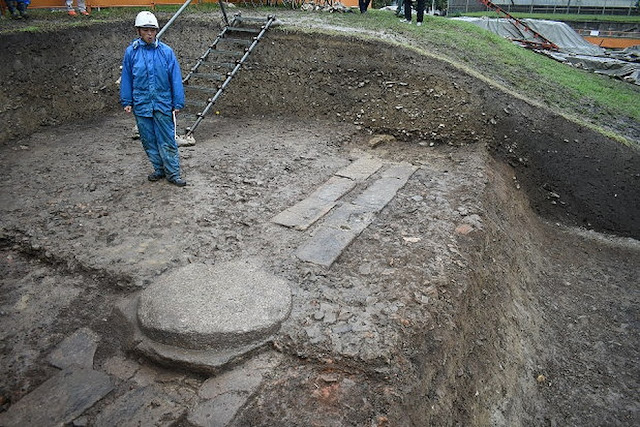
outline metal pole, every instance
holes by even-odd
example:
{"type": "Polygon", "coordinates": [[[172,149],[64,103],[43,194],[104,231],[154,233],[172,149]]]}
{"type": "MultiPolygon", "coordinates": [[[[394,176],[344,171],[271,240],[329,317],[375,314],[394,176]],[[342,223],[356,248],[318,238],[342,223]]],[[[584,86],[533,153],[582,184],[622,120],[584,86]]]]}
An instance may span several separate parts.
{"type": "Polygon", "coordinates": [[[219,0],[218,2],[222,12],[223,16],[223,18],[227,26],[231,25],[229,23],[229,22],[223,0],[219,0]]]}
{"type": "Polygon", "coordinates": [[[158,33],[156,37],[158,40],[163,34],[175,20],[182,12],[191,2],[193,0],[187,0],[172,17],[162,28],[158,33]]]}

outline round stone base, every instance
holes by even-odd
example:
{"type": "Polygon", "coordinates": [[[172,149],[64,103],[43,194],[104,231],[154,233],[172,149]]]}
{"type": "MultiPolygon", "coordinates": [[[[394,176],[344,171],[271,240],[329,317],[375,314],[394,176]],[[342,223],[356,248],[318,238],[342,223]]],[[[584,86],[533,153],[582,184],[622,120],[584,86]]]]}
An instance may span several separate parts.
{"type": "Polygon", "coordinates": [[[182,361],[197,368],[216,367],[227,363],[234,358],[266,343],[289,315],[291,307],[291,289],[287,281],[270,274],[248,261],[236,261],[213,266],[201,264],[191,264],[164,275],[134,298],[119,306],[134,328],[136,348],[148,356],[161,362],[182,361]]]}

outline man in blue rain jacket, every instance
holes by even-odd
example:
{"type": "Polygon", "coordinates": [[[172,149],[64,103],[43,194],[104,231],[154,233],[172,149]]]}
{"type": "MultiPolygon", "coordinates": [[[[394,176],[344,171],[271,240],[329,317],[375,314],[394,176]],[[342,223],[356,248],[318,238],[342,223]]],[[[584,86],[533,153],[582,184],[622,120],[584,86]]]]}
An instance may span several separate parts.
{"type": "Polygon", "coordinates": [[[155,171],[148,176],[149,181],[157,181],[165,178],[171,183],[181,187],[187,184],[181,177],[178,147],[175,138],[175,114],[184,107],[184,91],[180,67],[172,48],[155,38],[159,29],[157,18],[150,12],[144,11],[137,15],[135,25],[139,37],[128,46],[123,57],[120,91],[121,104],[126,112],[134,114],[143,146],[155,171]]]}

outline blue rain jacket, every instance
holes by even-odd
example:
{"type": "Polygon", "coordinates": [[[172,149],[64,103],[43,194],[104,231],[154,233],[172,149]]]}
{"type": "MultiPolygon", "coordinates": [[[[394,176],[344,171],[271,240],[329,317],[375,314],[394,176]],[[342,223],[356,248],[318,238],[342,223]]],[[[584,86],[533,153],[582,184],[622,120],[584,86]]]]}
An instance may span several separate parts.
{"type": "Polygon", "coordinates": [[[142,39],[136,39],[127,48],[124,55],[122,66],[122,72],[120,88],[120,101],[123,107],[133,106],[133,113],[138,116],[145,117],[152,117],[154,111],[159,111],[165,114],[172,114],[172,110],[183,110],[185,97],[180,66],[172,49],[167,45],[157,40],[152,44],[146,44],[142,39]]]}

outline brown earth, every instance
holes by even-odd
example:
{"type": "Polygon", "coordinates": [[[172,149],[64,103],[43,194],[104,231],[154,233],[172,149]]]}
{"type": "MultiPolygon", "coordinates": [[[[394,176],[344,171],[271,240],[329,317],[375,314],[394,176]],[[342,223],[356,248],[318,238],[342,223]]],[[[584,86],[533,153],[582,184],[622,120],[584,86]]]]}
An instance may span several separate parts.
{"type": "MultiPolygon", "coordinates": [[[[45,359],[60,341],[84,325],[97,331],[101,339],[93,367],[109,372],[114,361],[134,366],[136,375],[118,379],[116,389],[85,414],[89,424],[106,407],[129,390],[153,383],[183,408],[165,423],[190,426],[188,412],[203,398],[196,392],[207,375],[155,366],[129,350],[113,308],[116,302],[165,272],[191,262],[214,263],[248,257],[295,284],[292,313],[266,351],[276,351],[284,357],[235,417],[231,425],[559,425],[638,425],[638,284],[640,280],[640,158],[638,151],[503,92],[445,62],[395,45],[342,36],[273,29],[216,108],[221,114],[204,121],[196,133],[197,145],[180,149],[187,188],[145,181],[150,168],[138,141],[131,140],[132,120],[118,107],[116,82],[122,53],[132,36],[129,22],[117,22],[44,33],[1,35],[1,161],[1,330],[0,369],[3,410],[20,399],[57,371],[45,359]],[[329,269],[300,262],[292,253],[309,235],[272,224],[269,219],[312,192],[337,170],[364,154],[421,167],[394,199],[329,269]],[[372,148],[368,142],[373,134],[394,135],[396,141],[372,148]],[[317,316],[322,307],[330,307],[336,318],[317,316]]],[[[218,18],[194,18],[173,28],[166,36],[186,68],[210,41],[201,34],[216,33],[218,18]]]]}

